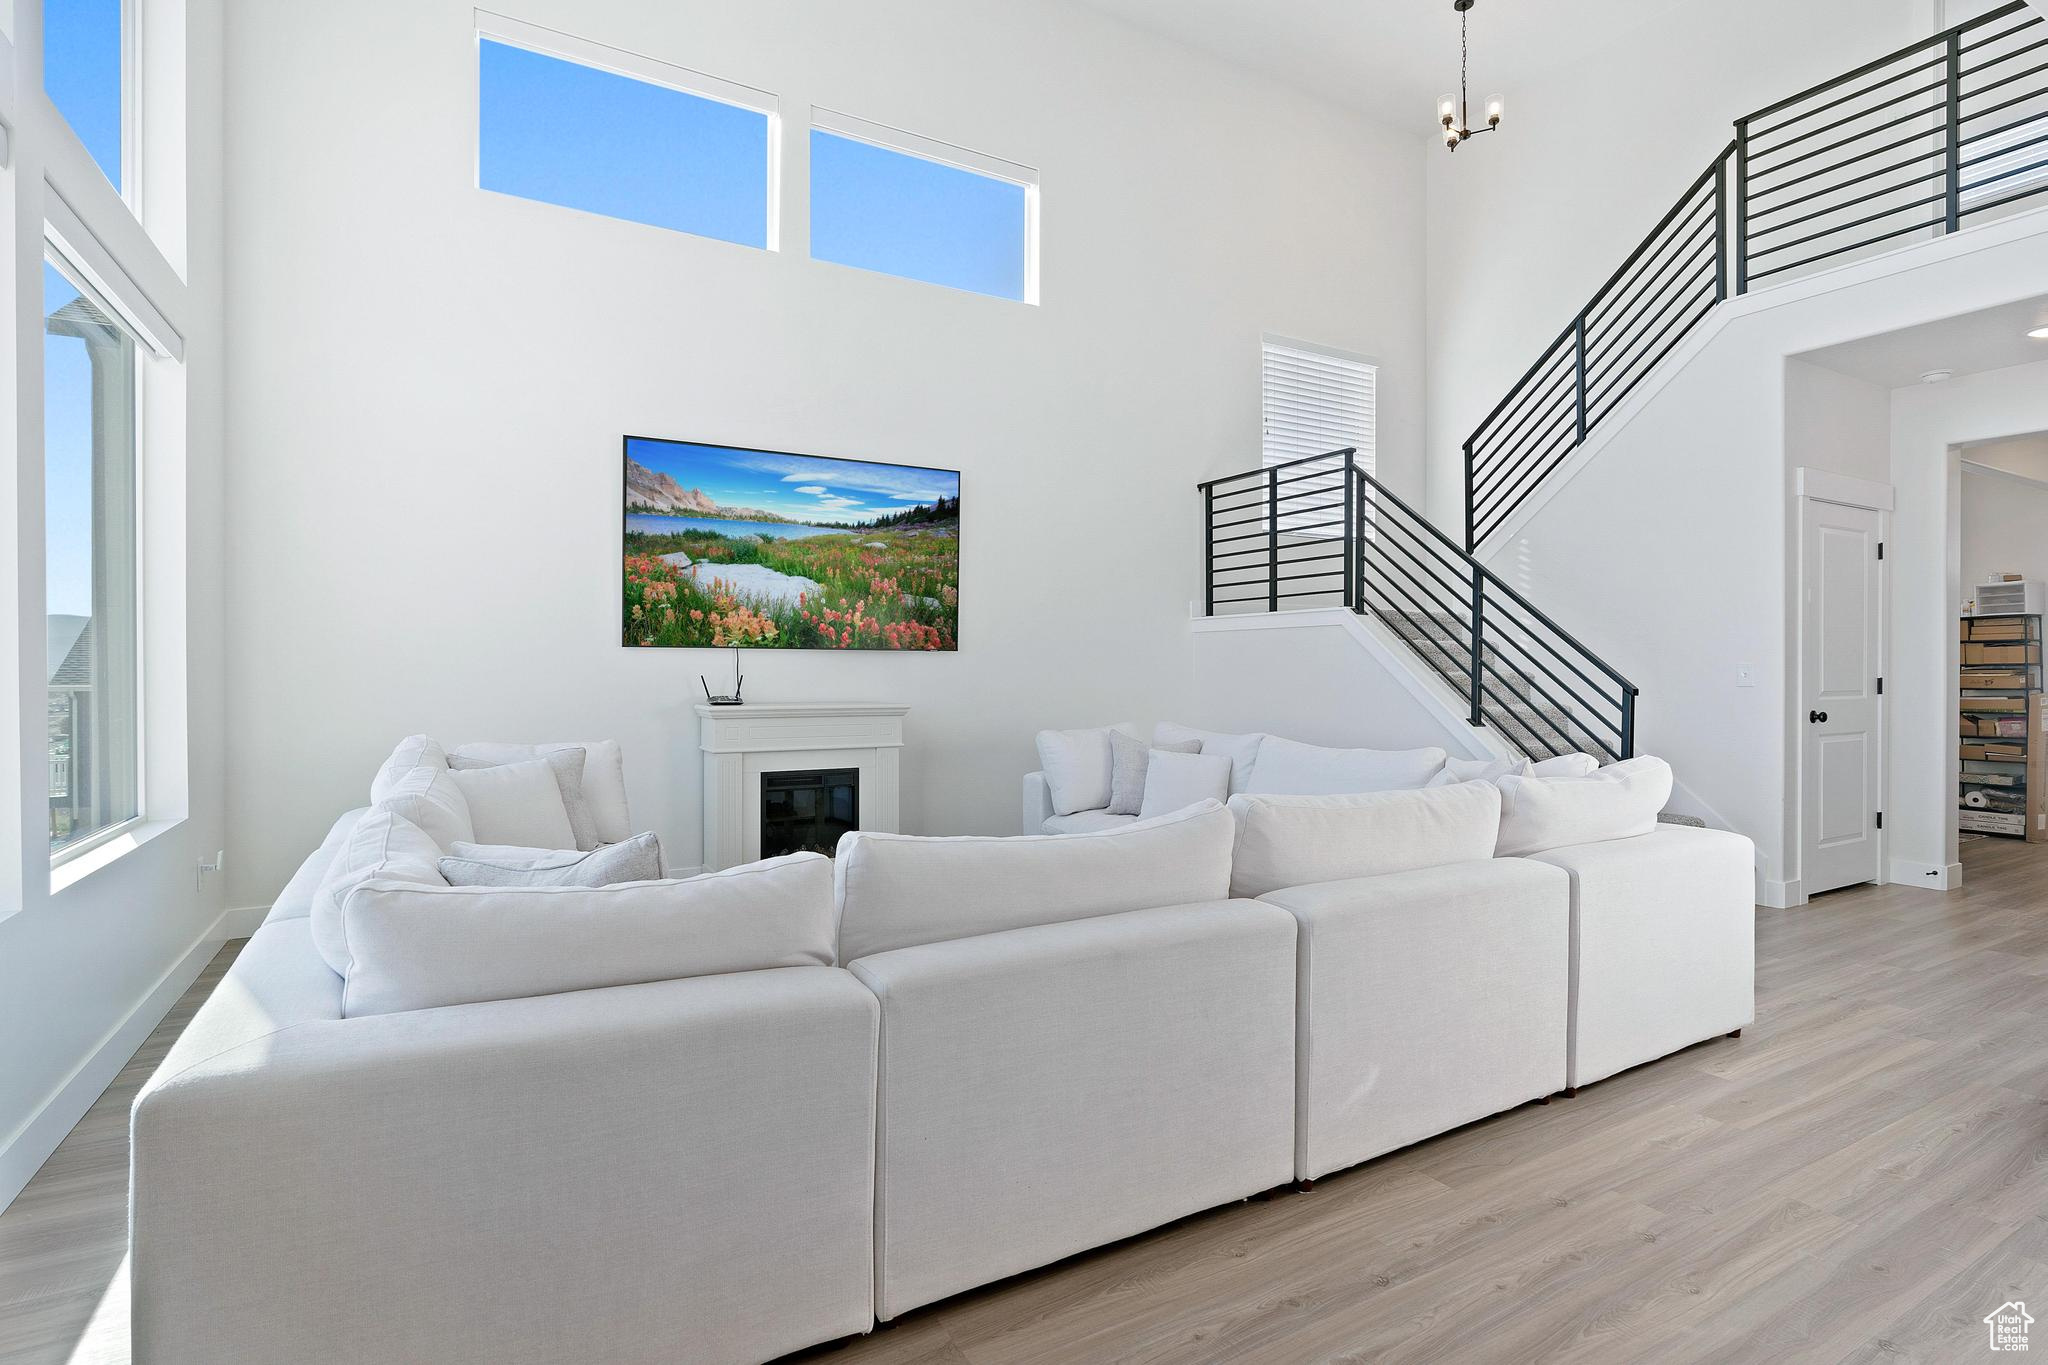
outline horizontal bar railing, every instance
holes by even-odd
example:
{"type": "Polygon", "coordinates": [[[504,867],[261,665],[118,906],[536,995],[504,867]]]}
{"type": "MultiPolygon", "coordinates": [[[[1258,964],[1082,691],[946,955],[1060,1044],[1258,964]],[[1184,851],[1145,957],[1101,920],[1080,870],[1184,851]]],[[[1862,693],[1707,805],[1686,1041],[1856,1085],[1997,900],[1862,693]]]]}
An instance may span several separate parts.
{"type": "Polygon", "coordinates": [[[1355,452],[1347,448],[1218,478],[1198,485],[1204,501],[1204,612],[1210,615],[1335,604],[1378,618],[1463,698],[1472,724],[1490,724],[1523,750],[1538,755],[1578,749],[1613,760],[1633,754],[1636,687],[1360,466],[1355,452]]]}
{"type": "Polygon", "coordinates": [[[1736,120],[1734,139],[1693,182],[1464,442],[1466,501],[1464,548],[1472,549],[1500,530],[1728,296],[1948,233],[1976,220],[2048,202],[2048,23],[2023,0],[2011,2],[1736,120]]]}

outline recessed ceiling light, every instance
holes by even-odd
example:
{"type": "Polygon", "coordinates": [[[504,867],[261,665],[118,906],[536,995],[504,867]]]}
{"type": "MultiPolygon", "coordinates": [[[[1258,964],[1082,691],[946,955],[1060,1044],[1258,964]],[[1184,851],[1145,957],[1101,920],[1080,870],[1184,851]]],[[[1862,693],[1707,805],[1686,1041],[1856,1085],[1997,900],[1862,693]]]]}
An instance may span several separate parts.
{"type": "Polygon", "coordinates": [[[1949,381],[1954,377],[1954,371],[1943,368],[1926,371],[1920,377],[1920,381],[1924,384],[1937,384],[1949,381]]]}
{"type": "Polygon", "coordinates": [[[2048,326],[2042,326],[2031,330],[2027,335],[2030,339],[2043,340],[2048,340],[2048,326]]]}

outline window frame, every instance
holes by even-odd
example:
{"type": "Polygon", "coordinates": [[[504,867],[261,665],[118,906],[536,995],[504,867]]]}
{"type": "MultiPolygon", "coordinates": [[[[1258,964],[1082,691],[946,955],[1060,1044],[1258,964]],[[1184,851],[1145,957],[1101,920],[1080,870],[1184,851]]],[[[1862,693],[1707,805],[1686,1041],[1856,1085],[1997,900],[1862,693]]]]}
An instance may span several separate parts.
{"type": "MultiPolygon", "coordinates": [[[[132,681],[134,745],[132,781],[135,793],[135,812],[48,852],[51,874],[152,822],[149,799],[148,646],[146,581],[147,543],[144,393],[150,360],[171,359],[171,353],[130,323],[127,310],[68,252],[55,223],[45,221],[44,261],[85,298],[106,313],[113,325],[125,333],[136,348],[129,425],[133,441],[131,483],[133,505],[128,516],[133,528],[130,558],[134,677],[132,681]]],[[[47,566],[49,525],[44,517],[44,558],[47,566]]],[[[63,204],[53,192],[46,202],[46,210],[63,204]]],[[[42,458],[47,471],[47,433],[42,458]]]]}
{"type": "MultiPolygon", "coordinates": [[[[982,296],[1035,306],[1040,304],[1040,230],[1042,189],[1039,172],[1033,167],[814,104],[810,110],[808,131],[824,133],[1017,186],[1024,190],[1024,264],[1022,297],[1015,300],[991,293],[982,296]]],[[[919,283],[934,283],[913,277],[897,276],[919,283]]]]}
{"type": "MultiPolygon", "coordinates": [[[[763,249],[772,253],[781,251],[783,215],[783,122],[780,98],[771,92],[480,8],[473,11],[472,109],[474,116],[471,183],[478,190],[528,202],[544,202],[488,189],[482,182],[483,108],[481,43],[490,41],[759,114],[767,118],[765,181],[766,218],[763,249]]],[[[636,224],[712,241],[725,240],[653,224],[636,224]]],[[[589,213],[615,221],[635,221],[549,202],[548,207],[589,213]]],[[[753,249],[749,243],[725,243],[753,249]]]]}

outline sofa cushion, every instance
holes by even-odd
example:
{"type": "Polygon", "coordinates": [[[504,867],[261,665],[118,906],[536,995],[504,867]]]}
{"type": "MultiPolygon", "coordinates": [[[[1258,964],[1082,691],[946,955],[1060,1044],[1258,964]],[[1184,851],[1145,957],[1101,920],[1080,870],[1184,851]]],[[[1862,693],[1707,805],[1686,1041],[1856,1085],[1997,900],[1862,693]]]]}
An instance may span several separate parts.
{"type": "Polygon", "coordinates": [[[444,851],[456,842],[470,842],[477,839],[466,798],[446,768],[419,764],[383,785],[386,794],[373,802],[373,810],[387,811],[405,819],[423,831],[444,851]]]}
{"type": "MultiPolygon", "coordinates": [[[[539,757],[547,763],[557,784],[574,840],[562,848],[588,851],[597,848],[602,841],[598,838],[594,814],[583,788],[583,773],[587,760],[586,750],[573,747],[553,749],[539,757]]],[[[450,758],[451,771],[462,772],[512,765],[467,755],[450,758]]]]}
{"type": "Polygon", "coordinates": [[[372,805],[393,794],[398,783],[415,768],[444,769],[448,767],[448,758],[443,746],[427,735],[414,735],[401,740],[373,778],[368,796],[372,805]]]}
{"type": "Polygon", "coordinates": [[[343,904],[349,960],[343,997],[343,1014],[357,1016],[725,973],[833,963],[832,862],[815,853],[799,853],[686,880],[637,882],[604,887],[442,887],[433,890],[376,880],[354,891],[343,904]]]}
{"type": "Polygon", "coordinates": [[[557,849],[579,848],[555,768],[562,756],[554,755],[531,760],[451,771],[447,776],[462,793],[469,808],[474,837],[464,842],[557,849]]]}
{"type": "Polygon", "coordinates": [[[1228,800],[1232,765],[1227,754],[1175,752],[1162,749],[1154,751],[1139,812],[1142,818],[1151,818],[1181,810],[1208,801],[1228,800]]]}
{"type": "Polygon", "coordinates": [[[1420,788],[1441,770],[1447,755],[1443,749],[1434,747],[1400,751],[1326,748],[1269,735],[1262,740],[1244,792],[1263,794],[1300,795],[1349,794],[1420,788]]]}
{"type": "Polygon", "coordinates": [[[338,817],[317,849],[306,858],[278,896],[263,923],[310,917],[318,888],[356,824],[368,813],[368,807],[351,810],[338,817]]]}
{"type": "Polygon", "coordinates": [[[492,742],[462,744],[447,751],[450,766],[463,766],[471,762],[505,764],[536,759],[562,749],[580,749],[585,755],[581,788],[593,822],[598,842],[615,843],[631,838],[634,832],[627,801],[621,745],[615,740],[579,742],[553,742],[528,744],[492,742]]]}
{"type": "Polygon", "coordinates": [[[1505,777],[1500,780],[1502,807],[1498,857],[1520,856],[1566,846],[1632,837],[1655,831],[1658,814],[1670,798],[1673,782],[1671,770],[1664,759],[1642,756],[1607,766],[1586,777],[1505,777]]]}
{"type": "Polygon", "coordinates": [[[861,831],[842,836],[835,867],[842,961],[909,946],[1142,909],[1224,899],[1228,895],[1233,819],[1221,805],[1209,802],[1184,812],[1096,833],[1008,837],[921,837],[861,831]]]}
{"type": "Polygon", "coordinates": [[[1112,748],[1112,771],[1111,796],[1106,809],[1114,814],[1137,815],[1142,811],[1151,756],[1154,751],[1197,755],[1202,751],[1199,741],[1162,742],[1148,741],[1120,730],[1112,730],[1109,735],[1112,748]]]}
{"type": "Polygon", "coordinates": [[[1172,744],[1191,740],[1197,742],[1203,754],[1223,754],[1231,759],[1232,767],[1230,794],[1245,790],[1262,743],[1266,736],[1259,732],[1239,734],[1203,730],[1171,722],[1161,722],[1155,727],[1154,738],[1158,744],[1172,744]]]}
{"type": "Polygon", "coordinates": [[[637,881],[653,881],[662,879],[662,859],[658,836],[648,831],[629,840],[590,851],[460,843],[438,861],[441,874],[451,886],[601,886],[637,881]]]}
{"type": "Polygon", "coordinates": [[[336,972],[346,974],[351,959],[342,912],[348,895],[372,881],[429,888],[447,887],[437,867],[443,848],[417,825],[389,808],[377,807],[361,817],[346,836],[314,892],[310,913],[313,941],[321,956],[336,972]]]}
{"type": "Polygon", "coordinates": [[[1237,825],[1230,886],[1233,897],[1256,897],[1289,887],[1376,876],[1492,857],[1498,835],[1501,805],[1500,790],[1492,783],[1478,781],[1445,787],[1343,796],[1277,796],[1240,793],[1228,802],[1237,825]]]}
{"type": "Polygon", "coordinates": [[[1139,822],[1140,816],[1115,814],[1105,810],[1092,810],[1063,816],[1057,815],[1044,819],[1040,832],[1047,834],[1066,834],[1091,833],[1128,827],[1139,822]]]}
{"type": "Polygon", "coordinates": [[[1113,756],[1109,736],[1112,729],[1135,736],[1136,728],[1127,721],[1111,727],[1068,730],[1041,730],[1036,737],[1036,745],[1056,815],[1108,808],[1112,796],[1113,756]]]}

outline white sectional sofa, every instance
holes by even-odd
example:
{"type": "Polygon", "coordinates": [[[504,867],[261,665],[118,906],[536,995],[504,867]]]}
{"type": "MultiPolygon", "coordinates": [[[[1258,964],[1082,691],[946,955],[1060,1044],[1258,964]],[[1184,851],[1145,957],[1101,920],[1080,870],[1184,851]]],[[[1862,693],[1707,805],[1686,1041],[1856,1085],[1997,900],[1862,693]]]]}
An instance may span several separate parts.
{"type": "MultiPolygon", "coordinates": [[[[1742,1027],[1752,1014],[1750,847],[1736,835],[1655,826],[1660,764],[1646,759],[1585,778],[1457,781],[1370,795],[1238,795],[1091,834],[991,839],[849,834],[834,864],[806,854],[681,882],[503,891],[439,885],[372,822],[402,806],[451,837],[486,834],[488,804],[449,800],[430,741],[393,755],[374,811],[349,813],[308,861],[138,1100],[133,1117],[133,1350],[137,1362],[758,1361],[854,1333],[945,1297],[1290,1181],[1303,1184],[1441,1132],[1742,1027]]],[[[593,838],[628,828],[621,791],[593,838]]]]}

